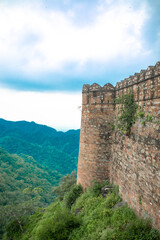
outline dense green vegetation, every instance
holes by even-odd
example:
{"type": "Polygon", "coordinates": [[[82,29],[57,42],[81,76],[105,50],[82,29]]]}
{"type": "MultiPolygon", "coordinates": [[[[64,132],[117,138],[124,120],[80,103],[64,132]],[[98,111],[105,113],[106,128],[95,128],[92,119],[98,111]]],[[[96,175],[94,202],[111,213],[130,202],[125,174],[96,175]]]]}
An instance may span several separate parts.
{"type": "Polygon", "coordinates": [[[18,216],[25,212],[25,216],[30,210],[31,212],[39,206],[45,206],[52,202],[54,198],[54,194],[51,194],[53,186],[58,183],[61,176],[57,171],[52,171],[49,169],[38,164],[32,157],[24,155],[20,157],[21,156],[15,155],[11,155],[1,148],[0,149],[0,213],[1,211],[0,218],[0,231],[2,231],[3,226],[11,219],[13,219],[18,216]]]}
{"type": "Polygon", "coordinates": [[[47,166],[51,169],[57,171],[63,175],[70,173],[77,168],[79,141],[80,130],[71,130],[67,132],[59,132],[52,128],[42,125],[37,124],[33,122],[29,122],[23,121],[17,122],[7,121],[0,118],[0,146],[10,153],[13,154],[25,154],[31,156],[39,163],[45,166],[47,166]]]}
{"type": "Polygon", "coordinates": [[[1,210],[0,219],[0,239],[5,225],[9,222],[16,222],[22,231],[23,219],[32,214],[37,208],[46,206],[54,200],[54,195],[52,188],[58,184],[60,177],[69,173],[70,173],[77,168],[78,153],[79,145],[79,140],[80,130],[71,130],[65,133],[56,131],[55,129],[42,125],[31,122],[22,121],[18,122],[7,121],[3,119],[0,119],[0,146],[10,153],[9,154],[0,148],[0,212],[1,210]]]}
{"type": "Polygon", "coordinates": [[[7,150],[10,153],[15,153],[20,155],[22,153],[33,157],[36,161],[44,166],[46,166],[53,170],[57,170],[60,173],[64,175],[72,172],[72,170],[75,170],[77,166],[77,158],[70,155],[60,150],[53,146],[47,146],[39,145],[34,143],[30,143],[21,139],[19,139],[14,137],[10,137],[6,137],[0,138],[0,146],[7,150]]]}
{"type": "Polygon", "coordinates": [[[6,228],[3,240],[10,240],[8,239],[18,240],[93,240],[158,240],[160,235],[156,229],[152,229],[148,220],[139,219],[129,207],[121,202],[121,198],[118,194],[118,188],[106,182],[103,184],[95,183],[87,192],[83,193],[80,185],[74,185],[73,176],[68,176],[61,182],[60,186],[55,189],[58,197],[49,207],[38,209],[35,214],[34,214],[28,218],[23,218],[22,230],[16,221],[10,223],[6,228]],[[106,197],[103,197],[101,193],[101,188],[105,186],[109,189],[106,197]],[[62,194],[64,190],[65,194],[62,194]]]}

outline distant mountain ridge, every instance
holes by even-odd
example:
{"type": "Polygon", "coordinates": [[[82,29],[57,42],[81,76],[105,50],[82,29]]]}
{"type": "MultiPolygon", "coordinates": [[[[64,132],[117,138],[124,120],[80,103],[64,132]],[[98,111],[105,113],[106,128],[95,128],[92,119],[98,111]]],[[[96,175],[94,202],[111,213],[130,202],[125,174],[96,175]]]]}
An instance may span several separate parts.
{"type": "Polygon", "coordinates": [[[21,121],[10,121],[0,118],[0,137],[8,136],[18,137],[22,138],[27,141],[29,141],[35,143],[47,145],[58,146],[60,139],[62,142],[62,138],[63,138],[65,143],[67,137],[69,142],[70,138],[71,138],[71,142],[76,136],[76,140],[80,140],[79,139],[80,130],[68,130],[67,132],[57,131],[56,129],[49,127],[45,125],[38,124],[32,121],[33,122],[21,121]]]}
{"type": "Polygon", "coordinates": [[[15,122],[2,119],[0,119],[0,146],[12,154],[14,153],[19,154],[24,154],[28,155],[33,156],[36,161],[43,165],[47,166],[53,170],[59,171],[62,175],[70,173],[74,170],[76,170],[77,164],[78,155],[79,147],[79,142],[80,130],[70,130],[66,132],[58,131],[53,128],[44,125],[36,124],[35,122],[19,121],[15,122]]]}

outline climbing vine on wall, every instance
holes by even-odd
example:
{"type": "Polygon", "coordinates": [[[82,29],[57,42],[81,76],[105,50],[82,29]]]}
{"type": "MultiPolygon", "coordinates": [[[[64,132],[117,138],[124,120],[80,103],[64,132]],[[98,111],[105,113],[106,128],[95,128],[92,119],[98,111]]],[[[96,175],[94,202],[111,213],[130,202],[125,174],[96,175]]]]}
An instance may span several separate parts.
{"type": "Polygon", "coordinates": [[[129,135],[131,130],[132,125],[135,123],[136,117],[136,112],[138,107],[136,103],[134,101],[134,96],[133,92],[129,92],[128,94],[124,94],[115,100],[116,105],[117,104],[121,104],[120,113],[120,114],[117,119],[117,125],[116,123],[117,128],[127,135],[129,135]]]}
{"type": "Polygon", "coordinates": [[[142,121],[142,125],[145,126],[146,124],[146,122],[150,122],[159,124],[160,122],[158,121],[154,121],[154,119],[152,115],[150,114],[145,115],[145,113],[141,108],[141,107],[136,104],[134,100],[134,94],[131,90],[128,94],[124,94],[115,100],[115,104],[121,104],[120,113],[118,117],[117,118],[115,123],[110,123],[112,130],[118,129],[123,133],[129,136],[130,134],[132,125],[136,122],[137,119],[141,119],[142,121]]]}

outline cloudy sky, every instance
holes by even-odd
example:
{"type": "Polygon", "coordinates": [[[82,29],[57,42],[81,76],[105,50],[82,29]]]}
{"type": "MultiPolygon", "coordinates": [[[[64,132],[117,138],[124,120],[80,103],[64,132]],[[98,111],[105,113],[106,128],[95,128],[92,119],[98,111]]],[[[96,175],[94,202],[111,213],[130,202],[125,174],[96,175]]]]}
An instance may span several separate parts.
{"type": "Polygon", "coordinates": [[[66,130],[72,128],[76,129],[80,127],[80,117],[81,113],[78,108],[81,104],[81,90],[84,83],[91,84],[95,82],[103,85],[109,82],[114,85],[119,81],[143,69],[150,65],[154,65],[160,58],[160,0],[154,0],[57,0],[0,0],[0,117],[10,120],[23,120],[32,121],[51,126],[59,130],[66,130]]]}

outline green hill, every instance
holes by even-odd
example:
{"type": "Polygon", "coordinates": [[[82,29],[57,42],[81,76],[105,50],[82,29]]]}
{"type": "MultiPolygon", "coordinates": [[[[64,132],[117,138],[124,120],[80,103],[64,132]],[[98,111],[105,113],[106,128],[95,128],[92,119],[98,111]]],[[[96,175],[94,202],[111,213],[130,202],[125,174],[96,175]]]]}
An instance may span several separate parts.
{"type": "Polygon", "coordinates": [[[42,166],[35,161],[32,157],[24,155],[20,157],[21,156],[15,155],[11,155],[1,148],[0,149],[0,193],[4,194],[1,194],[0,205],[6,205],[10,203],[15,203],[19,202],[20,198],[19,195],[23,195],[22,192],[25,188],[32,186],[32,188],[36,187],[40,187],[44,189],[43,190],[46,196],[46,202],[53,200],[53,198],[50,193],[53,186],[54,185],[58,183],[61,176],[57,171],[52,171],[49,169],[42,166]]]}
{"type": "Polygon", "coordinates": [[[51,170],[55,170],[59,172],[64,175],[70,173],[77,168],[78,155],[79,145],[79,140],[80,130],[70,130],[66,132],[59,132],[52,128],[48,127],[44,125],[40,125],[33,122],[20,121],[18,122],[7,121],[3,119],[0,119],[0,146],[12,154],[16,153],[17,154],[24,154],[28,155],[33,156],[36,161],[44,166],[48,166],[51,170]]]}
{"type": "Polygon", "coordinates": [[[0,138],[0,146],[5,149],[10,153],[22,154],[20,153],[22,153],[33,157],[36,161],[44,166],[46,166],[52,170],[56,170],[60,173],[64,175],[70,173],[77,168],[77,158],[60,150],[54,146],[39,145],[39,144],[34,143],[30,143],[24,140],[14,137],[7,136],[5,137],[0,138]]]}

